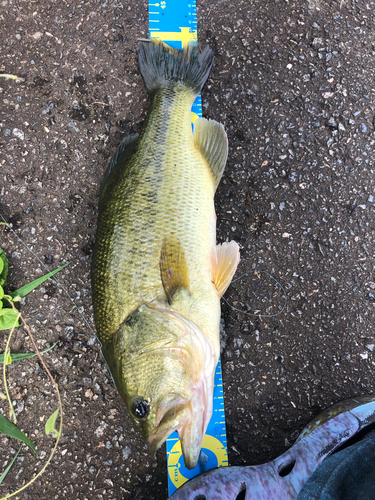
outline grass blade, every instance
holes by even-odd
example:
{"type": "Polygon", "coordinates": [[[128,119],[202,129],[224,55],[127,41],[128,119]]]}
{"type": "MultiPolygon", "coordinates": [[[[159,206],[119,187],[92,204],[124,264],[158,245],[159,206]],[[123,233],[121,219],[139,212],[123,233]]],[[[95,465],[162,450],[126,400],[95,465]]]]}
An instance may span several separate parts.
{"type": "MultiPolygon", "coordinates": [[[[13,362],[35,356],[38,354],[34,353],[14,353],[12,352],[11,356],[13,362]]],[[[58,342],[55,342],[51,347],[43,351],[41,351],[41,355],[42,354],[46,353],[51,350],[56,346],[58,342]]],[[[0,363],[1,365],[4,361],[4,353],[0,354],[0,363]]]]}
{"type": "Polygon", "coordinates": [[[69,263],[67,263],[62,266],[51,272],[31,282],[17,290],[9,294],[12,298],[19,297],[23,298],[25,296],[45,281],[61,270],[66,267],[69,263]]]}
{"type": "Polygon", "coordinates": [[[15,80],[19,79],[19,77],[15,75],[9,74],[0,74],[0,77],[3,77],[7,79],[11,79],[15,80]]]}
{"type": "Polygon", "coordinates": [[[17,458],[22,448],[23,444],[21,444],[21,445],[15,456],[14,456],[12,460],[3,473],[0,477],[0,485],[1,485],[9,471],[17,458]]]}
{"type": "Polygon", "coordinates": [[[26,444],[38,455],[36,448],[32,442],[23,432],[19,430],[17,426],[7,419],[4,415],[0,414],[0,432],[8,436],[22,441],[26,444]]]}

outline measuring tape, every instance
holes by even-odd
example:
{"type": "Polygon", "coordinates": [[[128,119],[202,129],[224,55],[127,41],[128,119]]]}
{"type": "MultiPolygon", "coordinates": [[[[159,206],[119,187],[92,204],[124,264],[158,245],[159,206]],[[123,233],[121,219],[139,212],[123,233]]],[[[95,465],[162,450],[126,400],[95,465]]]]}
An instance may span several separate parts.
{"type": "MultiPolygon", "coordinates": [[[[149,3],[149,37],[160,39],[172,47],[180,49],[190,41],[197,41],[197,26],[196,5],[195,0],[166,0],[161,2],[149,3]]],[[[199,94],[192,107],[192,124],[198,117],[202,117],[202,112],[201,95],[199,94]]]]}
{"type": "MultiPolygon", "coordinates": [[[[213,414],[206,431],[198,464],[194,469],[189,470],[185,467],[178,433],[174,432],[166,441],[167,451],[168,486],[169,495],[171,495],[189,479],[207,470],[228,465],[227,447],[223,391],[220,358],[215,373],[213,403],[213,414]]],[[[190,41],[197,41],[197,27],[196,4],[195,0],[165,0],[149,4],[149,37],[160,39],[174,48],[182,49],[190,41]]],[[[201,95],[199,95],[193,104],[191,119],[193,124],[198,117],[202,117],[201,95]]]]}

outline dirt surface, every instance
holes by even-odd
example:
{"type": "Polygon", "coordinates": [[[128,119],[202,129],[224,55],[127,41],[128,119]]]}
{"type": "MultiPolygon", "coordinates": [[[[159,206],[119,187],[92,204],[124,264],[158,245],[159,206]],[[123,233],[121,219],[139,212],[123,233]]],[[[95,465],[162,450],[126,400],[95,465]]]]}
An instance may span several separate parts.
{"type": "MultiPolygon", "coordinates": [[[[215,49],[215,64],[202,96],[204,116],[221,121],[227,129],[230,148],[227,168],[217,193],[218,240],[235,239],[241,246],[242,261],[237,276],[246,275],[232,284],[223,303],[223,375],[230,465],[257,464],[274,458],[288,449],[304,426],[325,407],[346,398],[374,393],[374,318],[375,282],[373,257],[375,213],[374,160],[375,1],[304,1],[198,1],[199,40],[215,49]],[[268,274],[284,286],[287,302],[284,310],[284,293],[268,274]]],[[[0,148],[0,211],[16,232],[49,269],[70,262],[59,278],[78,306],[78,312],[58,285],[49,282],[25,299],[21,309],[41,349],[59,343],[44,357],[60,387],[64,405],[64,427],[60,446],[45,474],[20,494],[18,499],[162,499],[167,497],[166,455],[164,449],[151,457],[130,423],[129,416],[112,383],[94,336],[89,273],[95,231],[99,186],[103,173],[121,138],[139,130],[149,104],[137,64],[136,43],[148,33],[147,3],[111,1],[1,1],[0,72],[20,76],[21,82],[0,78],[1,96],[0,148]],[[85,315],[91,328],[84,323],[79,311],[85,315]]],[[[19,425],[37,445],[45,461],[54,441],[44,436],[44,422],[58,405],[53,389],[39,362],[34,358],[8,367],[8,377],[19,425]]],[[[46,272],[39,262],[10,231],[0,231],[0,242],[10,261],[9,291],[46,272]]],[[[25,484],[42,465],[30,451],[23,450],[0,490],[0,497],[25,484]]],[[[18,449],[16,441],[1,437],[0,472],[18,449]]],[[[33,350],[29,337],[19,328],[11,344],[14,352],[33,350]]],[[[5,349],[5,335],[2,331],[1,351],[5,349]]],[[[4,415],[9,410],[0,399],[4,415]]]]}

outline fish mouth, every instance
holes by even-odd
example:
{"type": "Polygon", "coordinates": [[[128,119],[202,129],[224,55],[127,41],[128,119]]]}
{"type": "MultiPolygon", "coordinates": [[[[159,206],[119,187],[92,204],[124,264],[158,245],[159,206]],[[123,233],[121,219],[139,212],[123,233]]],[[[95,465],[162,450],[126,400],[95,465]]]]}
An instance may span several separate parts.
{"type": "MultiPolygon", "coordinates": [[[[152,433],[147,439],[149,450],[155,453],[174,431],[178,431],[187,425],[188,425],[191,420],[191,413],[188,405],[184,404],[177,404],[173,401],[170,408],[163,414],[158,423],[155,423],[152,433]]],[[[157,416],[160,412],[158,409],[157,416]]]]}
{"type": "Polygon", "coordinates": [[[191,321],[175,311],[158,309],[178,323],[183,324],[185,331],[178,344],[174,348],[185,352],[190,351],[190,360],[185,369],[185,376],[190,377],[190,389],[188,398],[177,394],[169,395],[160,402],[157,407],[153,428],[146,439],[148,443],[150,451],[156,451],[174,431],[178,431],[185,465],[189,469],[195,468],[197,464],[203,439],[213,411],[213,399],[214,377],[217,361],[213,345],[200,329],[191,321]],[[195,354],[200,353],[199,360],[195,354]]]}
{"type": "Polygon", "coordinates": [[[150,452],[155,452],[167,439],[176,430],[179,435],[184,462],[186,468],[191,469],[195,468],[197,464],[203,440],[207,427],[212,415],[213,405],[213,376],[208,379],[203,377],[194,385],[191,399],[187,401],[185,398],[174,395],[164,399],[159,405],[156,414],[154,426],[151,434],[147,440],[150,452]]]}
{"type": "Polygon", "coordinates": [[[179,435],[186,469],[194,469],[197,465],[204,436],[212,415],[213,407],[213,376],[212,379],[202,379],[195,388],[194,395],[190,402],[192,418],[189,423],[179,430],[179,435]]]}
{"type": "Polygon", "coordinates": [[[192,396],[189,402],[189,406],[191,414],[191,419],[188,424],[178,429],[185,466],[189,469],[195,468],[197,464],[204,436],[212,415],[213,409],[213,399],[214,377],[216,366],[218,360],[215,355],[215,351],[210,341],[198,327],[191,321],[175,311],[169,311],[169,314],[185,325],[186,331],[186,336],[189,340],[188,345],[193,343],[199,346],[199,350],[203,355],[203,362],[200,370],[200,374],[196,379],[192,389],[192,396]]]}

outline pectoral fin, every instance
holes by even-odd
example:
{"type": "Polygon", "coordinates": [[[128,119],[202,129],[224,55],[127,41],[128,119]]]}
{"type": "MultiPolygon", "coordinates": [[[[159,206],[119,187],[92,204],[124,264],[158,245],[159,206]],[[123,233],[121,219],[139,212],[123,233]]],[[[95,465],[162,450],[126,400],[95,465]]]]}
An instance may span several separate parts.
{"type": "Polygon", "coordinates": [[[194,123],[194,140],[195,144],[211,168],[215,181],[215,188],[217,188],[223,173],[227,159],[228,153],[228,142],[226,133],[224,129],[223,125],[213,120],[209,120],[202,118],[198,118],[194,123]]]}
{"type": "Polygon", "coordinates": [[[216,254],[213,260],[213,280],[220,297],[223,295],[231,282],[239,262],[240,258],[239,245],[234,241],[216,245],[216,254]]]}
{"type": "Polygon", "coordinates": [[[178,237],[173,235],[171,235],[163,239],[160,260],[160,266],[161,278],[163,285],[169,304],[171,304],[173,300],[173,296],[182,289],[189,291],[189,280],[187,264],[184,250],[178,237]]]}

